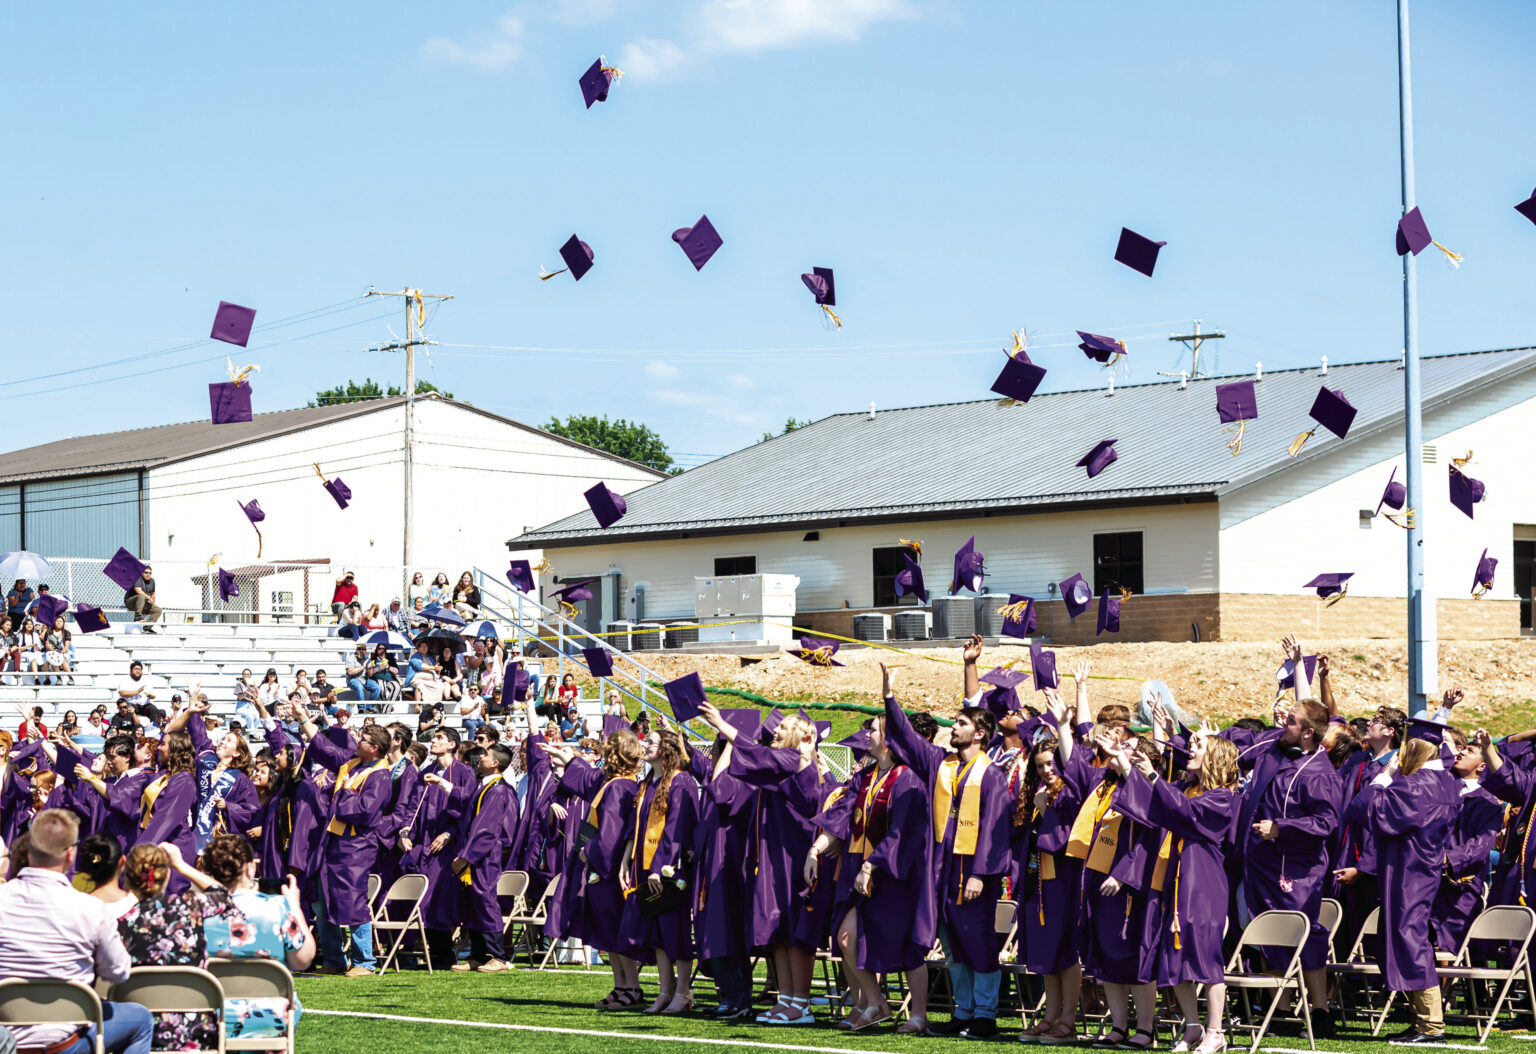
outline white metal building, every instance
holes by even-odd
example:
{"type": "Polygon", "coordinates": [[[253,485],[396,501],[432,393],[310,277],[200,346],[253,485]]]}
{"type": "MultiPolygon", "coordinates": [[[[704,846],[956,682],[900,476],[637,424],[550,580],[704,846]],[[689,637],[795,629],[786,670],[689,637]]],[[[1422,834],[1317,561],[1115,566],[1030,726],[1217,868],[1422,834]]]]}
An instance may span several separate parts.
{"type": "MultiPolygon", "coordinates": [[[[947,594],[952,554],[971,534],[986,557],[987,590],[1036,598],[1041,632],[1066,643],[1095,639],[1094,612],[1069,623],[1055,584],[1080,571],[1098,594],[1118,583],[1138,594],[1126,604],[1120,639],[1264,639],[1289,629],[1332,636],[1403,636],[1406,532],[1373,514],[1393,466],[1403,478],[1402,371],[1396,360],[1266,373],[1257,379],[1258,410],[1239,456],[1231,455],[1216,411],[1215,384],[1240,378],[1205,378],[1036,396],[1026,405],[1003,408],[992,400],[835,416],[715,461],[635,494],[624,519],[604,532],[585,510],[507,541],[510,548],[541,546],[565,576],[605,575],[613,585],[605,616],[686,622],[696,615],[696,577],[779,573],[798,577],[797,624],[849,636],[857,612],[898,612],[916,601],[895,597],[891,580],[901,565],[898,537],[923,539],[927,585],[936,596],[947,594]],[[1307,411],[1323,385],[1343,391],[1359,412],[1345,440],[1320,430],[1294,459],[1286,455],[1291,439],[1313,425],[1307,411]],[[1354,572],[1346,600],[1327,607],[1302,585],[1323,572],[1354,572]],[[1074,463],[1105,438],[1116,438],[1119,460],[1092,480],[1074,463]]],[[[1536,441],[1536,348],[1429,357],[1423,364],[1426,564],[1444,638],[1514,636],[1531,626],[1530,599],[1536,562],[1536,493],[1528,485],[1536,441]],[[1448,462],[1473,451],[1467,473],[1488,484],[1471,520],[1449,504],[1448,462]],[[1484,547],[1499,563],[1493,593],[1471,599],[1473,571],[1484,547]]]]}

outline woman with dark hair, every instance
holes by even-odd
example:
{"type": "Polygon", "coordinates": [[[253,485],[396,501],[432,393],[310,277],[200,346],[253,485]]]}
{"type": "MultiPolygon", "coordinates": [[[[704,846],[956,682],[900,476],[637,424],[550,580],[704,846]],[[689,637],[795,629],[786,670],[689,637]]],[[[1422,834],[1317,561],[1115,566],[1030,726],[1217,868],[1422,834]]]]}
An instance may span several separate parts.
{"type": "Polygon", "coordinates": [[[398,680],[398,669],[393,663],[388,653],[386,644],[381,642],[376,645],[365,666],[365,676],[378,687],[377,698],[385,698],[386,685],[398,680]]]}
{"type": "Polygon", "coordinates": [[[265,750],[253,760],[251,779],[257,791],[259,804],[251,826],[245,832],[258,865],[257,875],[262,891],[268,893],[281,889],[286,872],[286,864],[293,834],[298,784],[286,759],[292,748],[285,748],[280,758],[265,750]]]}
{"type": "Polygon", "coordinates": [[[71,710],[66,710],[55,731],[61,736],[71,738],[81,735],[75,711],[71,710]]]}
{"type": "Polygon", "coordinates": [[[428,590],[427,603],[448,604],[450,597],[451,589],[448,577],[444,572],[438,572],[428,590]]]}
{"type": "MultiPolygon", "coordinates": [[[[159,751],[163,769],[145,787],[141,800],[141,815],[136,847],[171,843],[186,858],[194,856],[196,835],[193,817],[198,798],[195,745],[191,737],[186,732],[175,731],[166,733],[161,742],[159,751]]],[[[181,893],[189,887],[186,877],[179,871],[168,875],[170,893],[181,893]]]]}
{"type": "Polygon", "coordinates": [[[441,649],[440,658],[441,669],[439,676],[442,683],[442,698],[447,701],[462,699],[462,675],[459,670],[455,654],[451,645],[446,645],[441,649]]]}
{"type": "MultiPolygon", "coordinates": [[[[70,684],[74,684],[69,652],[72,636],[65,623],[65,617],[60,615],[43,631],[43,663],[48,672],[69,675],[70,684]]],[[[49,677],[49,683],[62,683],[62,678],[49,677]]]]}
{"type": "Polygon", "coordinates": [[[481,591],[474,585],[472,573],[464,570],[452,592],[451,605],[460,615],[467,619],[477,618],[481,605],[481,591]]]}
{"type": "Polygon", "coordinates": [[[201,849],[214,834],[245,830],[253,820],[260,805],[259,795],[250,778],[252,754],[241,733],[231,731],[224,733],[215,745],[207,730],[205,717],[211,708],[206,696],[200,692],[200,683],[193,683],[189,707],[178,714],[167,725],[168,732],[186,731],[194,744],[198,793],[195,829],[195,844],[201,849]]]}
{"type": "Polygon", "coordinates": [[[81,843],[76,860],[76,871],[73,883],[77,889],[82,889],[107,905],[107,911],[114,920],[122,918],[137,902],[137,898],[121,884],[126,862],[126,858],[116,837],[98,832],[89,836],[81,843]]]}

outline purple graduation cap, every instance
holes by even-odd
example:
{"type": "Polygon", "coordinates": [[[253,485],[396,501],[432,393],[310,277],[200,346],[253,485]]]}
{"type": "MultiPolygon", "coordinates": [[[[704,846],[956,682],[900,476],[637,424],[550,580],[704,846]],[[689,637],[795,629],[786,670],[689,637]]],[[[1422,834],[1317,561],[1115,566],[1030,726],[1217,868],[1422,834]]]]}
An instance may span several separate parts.
{"type": "Polygon", "coordinates": [[[599,678],[611,677],[613,673],[612,654],[605,648],[597,647],[595,648],[583,648],[582,654],[591,676],[599,678]]]}
{"type": "Polygon", "coordinates": [[[102,571],[107,577],[126,591],[131,589],[140,578],[146,566],[125,548],[120,547],[102,571]]]}
{"type": "Polygon", "coordinates": [[[1029,636],[1037,626],[1037,615],[1032,597],[1010,593],[1008,603],[997,612],[1003,617],[1001,635],[1017,638],[1024,638],[1029,636]]]}
{"type": "Polygon", "coordinates": [[[252,421],[252,388],[246,380],[209,383],[208,388],[209,394],[211,423],[217,425],[248,422],[252,421]]]}
{"type": "Polygon", "coordinates": [[[1438,747],[1442,744],[1444,731],[1448,726],[1431,720],[1426,717],[1409,717],[1407,722],[1406,739],[1421,739],[1438,747]]]}
{"type": "Polygon", "coordinates": [[[526,701],[530,682],[530,676],[521,662],[509,664],[504,676],[503,693],[504,697],[509,696],[516,701],[526,701]]]}
{"type": "MultiPolygon", "coordinates": [[[[566,267],[562,269],[570,272],[574,280],[578,281],[593,268],[595,255],[590,246],[574,234],[559,248],[559,253],[566,267]]],[[[541,274],[541,280],[547,280],[563,272],[556,271],[548,274],[541,274]]]]}
{"type": "Polygon", "coordinates": [[[1123,227],[1115,254],[1115,260],[1149,277],[1153,275],[1160,248],[1166,245],[1167,241],[1154,241],[1123,227]]]}
{"type": "Polygon", "coordinates": [[[1240,453],[1247,422],[1257,418],[1256,392],[1254,380],[1246,380],[1216,385],[1218,415],[1221,422],[1228,425],[1235,424],[1235,428],[1226,428],[1231,437],[1226,444],[1235,457],[1240,453]]]}
{"type": "Polygon", "coordinates": [[[898,597],[909,594],[916,595],[922,604],[928,603],[929,596],[926,589],[920,564],[908,553],[903,553],[904,568],[895,576],[894,589],[898,597]]]}
{"type": "Polygon", "coordinates": [[[74,618],[80,631],[86,633],[103,631],[108,629],[110,625],[109,621],[100,608],[82,603],[77,603],[74,613],[74,618]]]}
{"type": "Polygon", "coordinates": [[[554,591],[552,596],[566,603],[574,604],[580,601],[593,599],[594,594],[589,587],[596,579],[589,578],[554,591]]]}
{"type": "Polygon", "coordinates": [[[1080,331],[1076,331],[1081,341],[1079,347],[1089,359],[1106,364],[1116,357],[1128,354],[1124,343],[1111,337],[1080,331]]]}
{"type": "Polygon", "coordinates": [[[700,705],[708,701],[700,674],[694,672],[665,683],[664,689],[675,718],[681,724],[701,715],[700,705]]]}
{"type": "Polygon", "coordinates": [[[1491,558],[1487,555],[1488,551],[1485,547],[1477,565],[1472,590],[1473,597],[1479,597],[1491,590],[1493,586],[1495,571],[1498,562],[1496,558],[1491,558]]]}
{"type": "Polygon", "coordinates": [[[1040,385],[1047,372],[1044,368],[1033,363],[1025,352],[1020,351],[1009,357],[1001,371],[991,386],[990,390],[1013,402],[1027,403],[1040,385]]]}
{"type": "Polygon", "coordinates": [[[762,717],[759,733],[760,742],[770,743],[777,729],[785,717],[778,707],[774,707],[770,712],[762,717]]]}
{"type": "Polygon", "coordinates": [[[724,708],[719,711],[725,722],[747,741],[755,741],[759,738],[763,722],[762,712],[754,708],[724,708]]]}
{"type": "Polygon", "coordinates": [[[834,277],[832,268],[814,267],[811,273],[801,275],[802,281],[813,294],[816,304],[822,306],[836,306],[834,277]]]}
{"type": "Polygon", "coordinates": [[[839,648],[839,642],[803,635],[799,640],[800,647],[788,650],[790,654],[813,666],[832,667],[845,665],[833,659],[839,648]]]}
{"type": "Polygon", "coordinates": [[[1005,686],[996,686],[982,694],[980,705],[991,713],[1000,722],[1007,716],[1010,711],[1018,711],[1021,707],[1016,691],[1013,687],[1005,686]]]}
{"type": "Polygon", "coordinates": [[[956,595],[962,588],[981,593],[984,574],[984,554],[975,550],[975,538],[973,534],[955,554],[950,593],[956,595]]]}
{"type": "Polygon", "coordinates": [[[1031,659],[1031,670],[1035,690],[1039,691],[1048,688],[1059,688],[1059,679],[1056,668],[1056,654],[1047,650],[1037,642],[1030,645],[1031,659]]]}
{"type": "Polygon", "coordinates": [[[856,759],[861,759],[870,752],[872,744],[872,737],[871,730],[866,728],[860,728],[842,740],[837,741],[836,745],[847,747],[853,754],[856,759]]]}
{"type": "Polygon", "coordinates": [[[818,720],[813,723],[817,733],[817,742],[819,743],[825,740],[830,733],[832,726],[832,722],[827,720],[818,720]]]}
{"type": "Polygon", "coordinates": [[[511,560],[507,574],[508,582],[525,595],[534,589],[533,571],[530,562],[526,560],[511,560]]]}
{"type": "Polygon", "coordinates": [[[1470,457],[1470,453],[1467,459],[1455,459],[1449,467],[1449,493],[1451,503],[1469,518],[1474,518],[1473,506],[1485,499],[1486,487],[1484,483],[1465,474],[1460,468],[1470,457]]]}
{"type": "Polygon", "coordinates": [[[227,302],[221,301],[217,308],[210,338],[246,347],[253,327],[256,310],[227,302]]]}
{"type": "Polygon", "coordinates": [[[240,588],[235,575],[219,567],[217,571],[217,585],[219,596],[224,603],[228,603],[230,599],[240,595],[240,588]]]}
{"type": "Polygon", "coordinates": [[[333,480],[327,480],[319,464],[315,462],[314,467],[317,474],[321,479],[324,487],[341,509],[346,509],[352,497],[352,492],[339,477],[333,480]]]}
{"type": "Polygon", "coordinates": [[[1118,592],[1106,590],[1099,598],[1097,617],[1096,637],[1107,631],[1114,633],[1119,633],[1121,626],[1121,612],[1124,596],[1118,592]]]}
{"type": "Polygon", "coordinates": [[[1534,191],[1530,197],[1514,206],[1517,211],[1533,223],[1536,223],[1536,191],[1534,191]]]}
{"type": "Polygon", "coordinates": [[[1391,471],[1388,483],[1384,489],[1375,513],[1379,515],[1383,506],[1389,507],[1396,511],[1400,511],[1406,503],[1406,485],[1395,480],[1396,467],[1394,466],[1391,471]]]}
{"type": "Polygon", "coordinates": [[[722,245],[723,241],[706,215],[702,215],[696,224],[691,227],[679,228],[673,232],[672,237],[680,246],[697,271],[701,269],[722,245]]]}
{"type": "Polygon", "coordinates": [[[1315,589],[1318,596],[1324,599],[1335,596],[1342,596],[1347,590],[1347,581],[1354,576],[1354,572],[1348,573],[1329,573],[1321,574],[1302,586],[1306,589],[1315,589]]]}
{"type": "Polygon", "coordinates": [[[1395,242],[1397,255],[1402,256],[1410,252],[1416,256],[1425,248],[1434,242],[1418,207],[1415,207],[1401,218],[1397,226],[1395,242]]]}
{"type": "Polygon", "coordinates": [[[1085,455],[1076,463],[1078,467],[1086,467],[1088,478],[1094,478],[1108,466],[1118,460],[1118,455],[1114,448],[1117,439],[1106,439],[1099,442],[1085,455]]]}
{"type": "Polygon", "coordinates": [[[1089,585],[1080,573],[1074,573],[1071,577],[1059,583],[1062,597],[1067,609],[1070,619],[1074,619],[1086,611],[1092,605],[1093,593],[1089,585]]]}
{"type": "Polygon", "coordinates": [[[992,685],[1001,688],[1016,688],[1030,678],[1028,673],[1011,667],[999,666],[988,671],[979,678],[980,682],[992,685]]]}
{"type": "Polygon", "coordinates": [[[584,496],[596,519],[600,528],[606,529],[623,517],[627,511],[627,503],[623,497],[609,488],[605,483],[601,482],[584,492],[584,496]]]}
{"type": "Polygon", "coordinates": [[[260,558],[262,553],[263,541],[260,530],[257,525],[265,519],[266,515],[261,508],[257,499],[253,499],[248,502],[239,502],[237,497],[237,503],[252,526],[258,539],[258,550],[257,557],[260,558]]]}
{"type": "Polygon", "coordinates": [[[69,603],[68,599],[52,593],[45,593],[37,596],[34,611],[35,619],[39,625],[51,628],[58,617],[68,612],[69,603]]]}
{"type": "MultiPolygon", "coordinates": [[[[1290,660],[1286,660],[1277,671],[1277,692],[1295,688],[1294,663],[1290,660]]],[[[1318,659],[1318,655],[1303,655],[1303,662],[1304,668],[1309,684],[1316,684],[1314,675],[1318,659]]]]}
{"type": "MultiPolygon", "coordinates": [[[[1321,426],[1326,428],[1341,439],[1346,437],[1357,411],[1348,401],[1342,390],[1330,390],[1324,385],[1319,391],[1309,412],[1310,416],[1321,426]]],[[[1317,425],[1294,438],[1288,452],[1291,457],[1298,456],[1303,446],[1316,432],[1317,425]]]]}
{"type": "Polygon", "coordinates": [[[602,735],[604,739],[631,726],[626,716],[605,714],[603,718],[602,735]]]}
{"type": "Polygon", "coordinates": [[[582,75],[579,82],[586,108],[590,109],[595,102],[607,101],[609,89],[623,73],[617,68],[606,66],[604,57],[600,56],[582,75]]]}

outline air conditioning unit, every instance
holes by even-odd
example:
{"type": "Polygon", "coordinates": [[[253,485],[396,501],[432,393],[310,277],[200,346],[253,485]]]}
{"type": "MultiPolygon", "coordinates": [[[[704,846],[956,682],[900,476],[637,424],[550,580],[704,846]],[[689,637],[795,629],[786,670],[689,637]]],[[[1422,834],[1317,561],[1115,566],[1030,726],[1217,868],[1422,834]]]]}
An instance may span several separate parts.
{"type": "Polygon", "coordinates": [[[925,640],[929,638],[932,620],[930,612],[924,610],[901,611],[892,616],[892,639],[899,641],[925,640]]]}
{"type": "Polygon", "coordinates": [[[998,612],[1008,604],[1008,594],[985,594],[974,598],[973,606],[974,632],[986,637],[1000,636],[1004,619],[998,612]]]}
{"type": "Polygon", "coordinates": [[[974,604],[971,597],[961,596],[946,596],[932,598],[932,635],[934,639],[946,639],[967,638],[975,631],[974,604]]]}
{"type": "Polygon", "coordinates": [[[660,651],[663,646],[664,627],[660,624],[654,623],[642,623],[635,626],[632,635],[633,651],[660,651]]]}
{"type": "Polygon", "coordinates": [[[678,648],[684,645],[697,643],[699,639],[699,630],[697,626],[689,626],[682,628],[667,628],[666,635],[666,648],[678,648]]]}
{"type": "Polygon", "coordinates": [[[630,652],[634,646],[632,637],[633,623],[627,621],[609,622],[605,627],[606,634],[605,638],[612,647],[621,652],[630,652]]]}
{"type": "Polygon", "coordinates": [[[853,615],[852,624],[852,635],[856,640],[885,642],[889,639],[891,628],[891,618],[890,614],[874,613],[853,615]]]}

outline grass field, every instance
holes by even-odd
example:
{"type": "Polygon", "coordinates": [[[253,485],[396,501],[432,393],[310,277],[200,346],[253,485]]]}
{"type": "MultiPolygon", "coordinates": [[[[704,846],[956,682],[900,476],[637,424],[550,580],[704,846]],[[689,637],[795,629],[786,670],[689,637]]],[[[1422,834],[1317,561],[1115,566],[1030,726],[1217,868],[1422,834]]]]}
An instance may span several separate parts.
{"type": "MultiPolygon", "coordinates": [[[[591,1007],[610,989],[609,973],[578,973],[570,966],[562,972],[521,970],[499,975],[405,972],[367,979],[299,978],[299,993],[306,1012],[297,1036],[300,1054],[349,1054],[366,1051],[413,1054],[437,1051],[471,1054],[511,1049],[572,1051],[578,1054],[610,1054],[615,1050],[779,1049],[824,1052],[974,1052],[978,1044],[961,1039],[898,1037],[887,1026],[850,1036],[834,1028],[827,1008],[817,1010],[824,1023],[815,1027],[773,1028],[755,1025],[721,1026],[696,1017],[656,1018],[636,1013],[599,1012],[591,1007]],[[395,1021],[377,1015],[432,1019],[428,1021],[395,1021]],[[339,1011],[363,1016],[334,1016],[314,1011],[339,1011]]],[[[1451,1024],[1443,1049],[1468,1049],[1519,1054],[1536,1054],[1535,1034],[1493,1032],[1485,1049],[1470,1026],[1451,1024]]],[[[1365,1026],[1356,1024],[1334,1041],[1318,1042],[1320,1051],[1389,1051],[1386,1041],[1371,1039],[1365,1026]]],[[[1270,1035],[1262,1050],[1306,1051],[1305,1037],[1270,1035]]],[[[1018,1015],[1004,1015],[996,1044],[1015,1044],[1019,1028],[1018,1015]]],[[[654,995],[655,977],[643,977],[649,995],[654,995]]],[[[1400,1030],[1405,1025],[1389,1022],[1383,1033],[1400,1030]]],[[[1164,1033],[1158,1046],[1165,1051],[1172,1041],[1164,1033]]]]}

